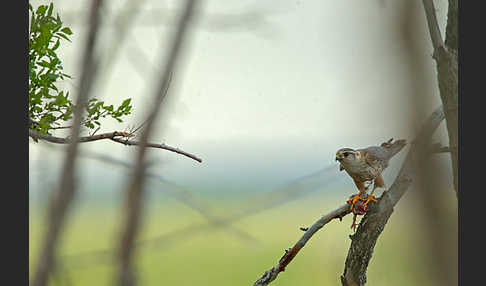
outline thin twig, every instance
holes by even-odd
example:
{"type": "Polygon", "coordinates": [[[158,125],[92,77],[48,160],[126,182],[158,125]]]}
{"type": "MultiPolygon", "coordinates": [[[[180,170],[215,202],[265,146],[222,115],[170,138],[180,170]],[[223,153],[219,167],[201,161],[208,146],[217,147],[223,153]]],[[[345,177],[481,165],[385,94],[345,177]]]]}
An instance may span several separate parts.
{"type": "Polygon", "coordinates": [[[53,130],[62,129],[69,129],[73,127],[71,126],[57,126],[59,127],[55,127],[49,128],[53,130]]]}
{"type": "Polygon", "coordinates": [[[345,216],[351,212],[350,209],[349,204],[344,204],[346,205],[341,206],[325,215],[315,222],[311,227],[306,230],[304,234],[290,250],[286,250],[285,254],[283,256],[276,265],[269,270],[264,273],[254,284],[254,286],[265,286],[272,282],[272,281],[276,279],[279,273],[285,271],[285,267],[289,264],[301,249],[302,249],[312,236],[326,224],[332,220],[337,218],[341,219],[345,216]]]}
{"type": "MultiPolygon", "coordinates": [[[[113,131],[115,132],[104,133],[96,135],[79,137],[78,142],[82,143],[95,141],[100,140],[109,139],[115,142],[123,144],[129,146],[140,146],[141,142],[132,140],[122,139],[131,136],[126,132],[113,131]]],[[[71,138],[56,137],[48,134],[42,134],[38,132],[33,130],[29,130],[29,136],[35,139],[39,139],[47,141],[52,143],[63,144],[68,144],[72,142],[71,138]]],[[[165,144],[147,143],[145,147],[157,148],[162,149],[180,154],[190,158],[201,163],[202,159],[197,156],[174,147],[165,144]]]]}
{"type": "MultiPolygon", "coordinates": [[[[163,94],[166,96],[170,86],[171,82],[172,82],[173,73],[172,70],[169,76],[168,81],[163,94]]],[[[134,134],[148,122],[149,118],[147,118],[144,122],[132,131],[128,134],[130,135],[132,135],[134,134]]]]}

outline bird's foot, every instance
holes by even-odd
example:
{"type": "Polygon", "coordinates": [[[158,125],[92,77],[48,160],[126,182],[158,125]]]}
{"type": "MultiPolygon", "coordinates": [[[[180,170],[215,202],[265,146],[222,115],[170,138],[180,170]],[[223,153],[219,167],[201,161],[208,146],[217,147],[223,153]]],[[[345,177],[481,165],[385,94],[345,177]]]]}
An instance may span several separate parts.
{"type": "Polygon", "coordinates": [[[366,206],[370,201],[377,202],[378,202],[376,198],[372,195],[368,195],[368,196],[364,201],[363,205],[366,206]]]}
{"type": "Polygon", "coordinates": [[[351,203],[350,210],[353,210],[355,204],[358,200],[363,199],[361,196],[362,193],[361,192],[357,194],[350,197],[346,202],[347,203],[351,203]]]}

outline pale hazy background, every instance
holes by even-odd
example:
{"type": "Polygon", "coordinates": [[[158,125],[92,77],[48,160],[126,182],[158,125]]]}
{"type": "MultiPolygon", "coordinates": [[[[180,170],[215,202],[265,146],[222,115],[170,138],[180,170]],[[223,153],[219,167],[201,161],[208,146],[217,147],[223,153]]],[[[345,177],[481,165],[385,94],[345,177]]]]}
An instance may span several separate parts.
{"type": "MultiPolygon", "coordinates": [[[[333,163],[335,151],[342,147],[364,147],[381,143],[391,137],[412,139],[415,129],[410,128],[410,114],[414,114],[412,98],[414,87],[408,75],[408,65],[403,58],[406,49],[398,30],[400,12],[405,2],[400,0],[371,1],[208,1],[193,28],[183,66],[175,75],[159,125],[151,140],[168,144],[198,155],[204,160],[202,164],[166,151],[150,150],[150,158],[160,160],[157,171],[168,179],[197,188],[221,184],[274,186],[312,172],[333,163]],[[219,26],[211,18],[211,14],[227,20],[219,26]],[[233,17],[234,25],[230,25],[232,15],[249,14],[243,20],[233,17]]],[[[178,1],[147,1],[142,7],[110,73],[101,73],[92,95],[117,105],[125,98],[132,98],[133,112],[122,125],[113,120],[105,120],[99,132],[121,130],[138,125],[145,119],[147,102],[151,102],[152,84],[159,69],[173,15],[169,13],[156,17],[153,9],[175,11],[178,1]],[[145,56],[139,56],[133,46],[140,48],[145,56]]],[[[78,64],[85,31],[86,1],[55,1],[56,7],[73,31],[72,43],[61,44],[60,55],[67,73],[75,76],[75,81],[66,83],[63,87],[75,93],[76,80],[79,70],[78,64]]],[[[420,1],[412,1],[420,16],[415,21],[417,43],[421,44],[424,69],[428,71],[430,93],[421,95],[426,110],[430,111],[440,104],[431,47],[420,1]]],[[[136,149],[109,141],[82,144],[85,149],[99,151],[114,157],[131,160],[136,149]]],[[[59,154],[36,144],[30,144],[29,150],[32,184],[36,175],[36,166],[48,160],[53,167],[59,163],[59,154]]],[[[100,44],[112,49],[115,30],[112,18],[107,15],[100,44]]],[[[447,1],[436,1],[439,20],[445,26],[447,1]]],[[[106,166],[87,161],[91,170],[107,179],[106,166]]],[[[111,10],[120,9],[125,1],[108,1],[111,10]]],[[[448,144],[443,123],[438,133],[443,143],[448,144]]],[[[342,181],[352,187],[351,179],[342,181]]]]}

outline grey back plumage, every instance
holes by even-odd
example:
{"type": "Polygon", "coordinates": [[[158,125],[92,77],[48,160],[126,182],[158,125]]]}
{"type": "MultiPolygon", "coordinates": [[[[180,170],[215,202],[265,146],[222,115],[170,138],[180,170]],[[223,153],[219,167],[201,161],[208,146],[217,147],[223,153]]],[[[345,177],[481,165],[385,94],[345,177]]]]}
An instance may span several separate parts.
{"type": "Polygon", "coordinates": [[[358,150],[363,154],[367,163],[381,172],[388,167],[389,160],[396,154],[406,146],[406,140],[398,140],[392,143],[393,138],[388,141],[383,143],[379,146],[373,146],[358,150]]]}

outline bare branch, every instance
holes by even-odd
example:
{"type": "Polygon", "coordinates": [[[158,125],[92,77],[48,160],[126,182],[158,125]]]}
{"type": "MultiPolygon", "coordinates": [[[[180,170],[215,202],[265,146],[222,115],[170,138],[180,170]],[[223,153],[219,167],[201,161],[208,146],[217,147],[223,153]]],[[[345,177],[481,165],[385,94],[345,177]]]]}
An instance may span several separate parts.
{"type": "MultiPolygon", "coordinates": [[[[53,136],[49,134],[43,134],[33,130],[29,130],[29,136],[35,139],[39,139],[58,144],[69,144],[73,142],[72,138],[68,137],[65,138],[53,136]]],[[[88,136],[82,136],[78,138],[77,142],[80,143],[90,142],[99,140],[116,138],[117,137],[124,137],[128,134],[126,132],[122,132],[114,131],[115,132],[104,133],[96,135],[88,136]]]]}
{"type": "Polygon", "coordinates": [[[377,241],[393,211],[393,208],[407,190],[411,184],[415,165],[420,158],[423,157],[426,152],[431,136],[444,118],[444,111],[442,105],[432,113],[426,122],[421,131],[413,142],[410,150],[397,177],[389,190],[384,192],[377,205],[372,205],[361,221],[356,233],[351,237],[352,241],[350,246],[345,264],[344,274],[341,277],[342,286],[351,285],[364,285],[366,282],[366,271],[377,241]]]}
{"type": "Polygon", "coordinates": [[[279,261],[276,265],[269,270],[264,273],[254,284],[254,286],[265,286],[272,282],[272,281],[276,279],[279,273],[285,271],[285,267],[290,263],[297,254],[305,245],[312,236],[327,223],[336,218],[343,219],[341,218],[350,213],[350,209],[349,204],[345,204],[323,216],[318,220],[309,228],[306,230],[304,234],[291,249],[287,250],[283,257],[279,261]]]}
{"type": "MultiPolygon", "coordinates": [[[[158,148],[166,150],[180,154],[190,158],[201,163],[203,159],[201,159],[195,155],[186,152],[180,149],[173,147],[167,145],[163,143],[162,144],[150,143],[146,143],[145,146],[146,147],[158,148]]],[[[132,146],[141,146],[142,144],[141,142],[137,141],[121,139],[122,138],[111,138],[111,140],[125,145],[132,146]]]]}
{"type": "Polygon", "coordinates": [[[436,14],[436,10],[434,5],[433,0],[423,0],[423,5],[425,10],[427,22],[428,22],[428,26],[432,42],[435,50],[439,49],[444,47],[444,42],[443,42],[437,19],[436,14]]]}
{"type": "Polygon", "coordinates": [[[457,49],[457,32],[457,1],[451,0],[449,3],[448,22],[447,27],[448,31],[447,35],[449,38],[448,42],[451,49],[446,48],[441,38],[438,23],[436,17],[434,5],[432,0],[423,0],[423,4],[434,49],[434,58],[437,64],[437,73],[440,96],[444,109],[448,133],[450,150],[451,150],[451,162],[453,173],[454,188],[456,192],[456,196],[458,196],[458,152],[457,148],[459,135],[458,130],[458,68],[457,49]]]}
{"type": "MultiPolygon", "coordinates": [[[[123,144],[129,146],[140,146],[141,142],[121,138],[126,138],[131,135],[126,132],[113,131],[115,132],[104,133],[96,135],[89,136],[79,137],[78,142],[82,143],[95,141],[100,140],[109,139],[115,142],[123,144]]],[[[35,140],[39,139],[47,141],[52,143],[63,144],[68,144],[73,141],[69,138],[56,137],[48,134],[42,134],[37,132],[33,130],[29,130],[29,136],[35,140]]],[[[202,159],[190,153],[186,152],[182,150],[165,144],[147,143],[144,147],[158,148],[177,153],[190,158],[201,163],[202,159]]]]}
{"type": "Polygon", "coordinates": [[[69,129],[73,127],[71,126],[60,126],[56,127],[52,127],[51,129],[53,130],[62,129],[69,129]]]}
{"type": "Polygon", "coordinates": [[[458,50],[458,0],[449,0],[447,20],[446,35],[446,39],[445,43],[449,50],[458,50]]]}

